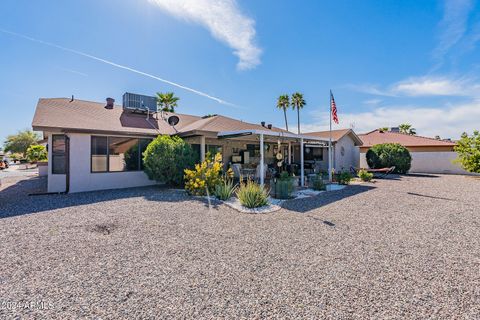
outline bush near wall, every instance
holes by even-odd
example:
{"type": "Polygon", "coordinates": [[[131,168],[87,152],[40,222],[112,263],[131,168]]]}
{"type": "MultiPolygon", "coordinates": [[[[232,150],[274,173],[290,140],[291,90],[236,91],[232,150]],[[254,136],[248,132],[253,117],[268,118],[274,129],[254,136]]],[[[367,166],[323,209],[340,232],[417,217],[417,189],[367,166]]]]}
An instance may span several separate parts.
{"type": "Polygon", "coordinates": [[[151,180],[153,180],[173,186],[181,186],[184,180],[183,177],[185,169],[194,167],[196,156],[190,145],[188,144],[182,139],[178,137],[163,136],[159,136],[149,144],[143,154],[145,172],[151,180]]]}
{"type": "Polygon", "coordinates": [[[395,173],[399,173],[403,174],[408,172],[411,167],[411,163],[412,159],[410,154],[408,150],[403,146],[397,143],[387,143],[375,145],[367,151],[366,155],[366,159],[368,164],[370,168],[375,169],[386,168],[390,167],[395,166],[395,173]]]}
{"type": "Polygon", "coordinates": [[[47,160],[47,151],[45,146],[41,145],[32,145],[27,149],[26,154],[26,156],[29,161],[33,163],[35,163],[39,161],[42,161],[47,160]]]}

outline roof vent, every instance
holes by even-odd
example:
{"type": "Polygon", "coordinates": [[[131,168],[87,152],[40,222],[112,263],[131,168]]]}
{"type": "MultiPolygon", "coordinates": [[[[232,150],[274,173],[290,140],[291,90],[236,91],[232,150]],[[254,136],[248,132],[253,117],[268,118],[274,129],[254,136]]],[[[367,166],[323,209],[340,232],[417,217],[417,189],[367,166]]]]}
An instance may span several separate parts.
{"type": "Polygon", "coordinates": [[[106,104],[105,108],[108,109],[112,109],[114,108],[114,104],[115,100],[112,98],[106,98],[106,104]]]}
{"type": "Polygon", "coordinates": [[[269,124],[267,125],[268,129],[272,129],[272,124],[269,124]]]}
{"type": "Polygon", "coordinates": [[[262,121],[261,124],[262,127],[265,127],[266,122],[264,121],[262,121]]]}
{"type": "Polygon", "coordinates": [[[398,133],[400,132],[400,128],[398,127],[391,127],[389,131],[391,132],[398,133]]]}

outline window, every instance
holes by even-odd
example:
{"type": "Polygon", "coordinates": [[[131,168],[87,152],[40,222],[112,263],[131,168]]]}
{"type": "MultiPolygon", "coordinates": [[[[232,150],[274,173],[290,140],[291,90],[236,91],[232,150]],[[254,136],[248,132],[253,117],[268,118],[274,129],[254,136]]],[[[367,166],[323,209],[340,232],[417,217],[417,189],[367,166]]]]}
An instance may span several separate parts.
{"type": "Polygon", "coordinates": [[[117,137],[91,136],[91,172],[113,172],[136,171],[144,169],[143,162],[143,153],[148,145],[151,141],[151,139],[141,139],[125,137],[117,137]]]}
{"type": "Polygon", "coordinates": [[[52,174],[66,174],[66,140],[64,135],[52,135],[52,174]]]}
{"type": "Polygon", "coordinates": [[[209,153],[211,158],[213,159],[217,153],[220,153],[222,156],[223,159],[223,150],[221,145],[207,145],[206,150],[207,148],[207,153],[209,153]]]}
{"type": "Polygon", "coordinates": [[[319,147],[305,146],[304,150],[305,150],[304,156],[304,160],[310,160],[323,161],[323,148],[319,147]]]}
{"type": "Polygon", "coordinates": [[[108,155],[108,148],[107,137],[91,136],[91,172],[108,172],[108,161],[107,163],[108,155]]]}
{"type": "Polygon", "coordinates": [[[126,171],[135,171],[139,170],[140,165],[139,160],[139,140],[134,138],[108,137],[109,149],[109,171],[113,172],[126,171]]]}

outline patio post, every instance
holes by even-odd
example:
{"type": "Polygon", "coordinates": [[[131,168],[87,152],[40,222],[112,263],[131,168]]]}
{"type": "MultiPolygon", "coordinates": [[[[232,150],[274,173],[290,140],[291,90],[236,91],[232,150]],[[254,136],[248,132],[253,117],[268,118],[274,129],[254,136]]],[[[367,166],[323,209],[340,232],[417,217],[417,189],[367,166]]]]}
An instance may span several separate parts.
{"type": "Polygon", "coordinates": [[[264,184],[264,135],[262,134],[260,134],[260,184],[263,188],[264,184]]]}
{"type": "Polygon", "coordinates": [[[302,137],[300,140],[300,158],[301,166],[300,171],[301,187],[304,187],[304,140],[302,137]]]}
{"type": "Polygon", "coordinates": [[[205,142],[205,136],[200,136],[200,154],[201,162],[204,162],[205,160],[205,153],[206,149],[205,142]]]}
{"type": "Polygon", "coordinates": [[[292,158],[292,154],[291,141],[289,141],[288,144],[288,164],[292,165],[291,164],[292,158]]]}

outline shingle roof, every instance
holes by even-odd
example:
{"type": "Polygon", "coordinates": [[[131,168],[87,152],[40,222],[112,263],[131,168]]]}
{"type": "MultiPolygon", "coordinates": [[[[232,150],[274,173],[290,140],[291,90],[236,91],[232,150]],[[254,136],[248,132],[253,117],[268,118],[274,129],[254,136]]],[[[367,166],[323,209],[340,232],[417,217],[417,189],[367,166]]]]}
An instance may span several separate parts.
{"type": "Polygon", "coordinates": [[[454,142],[441,140],[437,140],[437,139],[401,133],[386,131],[375,130],[358,136],[363,142],[363,147],[370,147],[377,144],[388,143],[398,143],[406,147],[423,147],[454,146],[457,144],[454,142]]]}
{"type": "MultiPolygon", "coordinates": [[[[142,135],[175,134],[197,131],[213,132],[255,129],[266,129],[260,125],[249,123],[219,115],[203,118],[198,116],[175,113],[164,113],[164,119],[173,114],[180,118],[180,122],[173,128],[164,120],[151,118],[147,122],[145,115],[124,112],[121,106],[115,105],[113,109],[105,109],[105,103],[92,102],[76,99],[72,101],[68,98],[59,98],[45,99],[41,98],[38,103],[32,124],[34,130],[44,131],[53,130],[88,132],[99,132],[120,133],[142,135]]],[[[285,131],[278,128],[272,128],[273,131],[285,131]]]]}
{"type": "MultiPolygon", "coordinates": [[[[219,115],[213,116],[196,121],[186,126],[181,129],[182,132],[195,131],[222,132],[220,131],[250,130],[248,129],[269,130],[259,124],[254,124],[230,118],[225,116],[219,115]]],[[[272,127],[271,131],[281,132],[286,130],[284,130],[276,127],[272,127]]]]}
{"type": "MultiPolygon", "coordinates": [[[[332,130],[332,141],[335,142],[339,140],[345,136],[346,135],[350,134],[355,141],[356,141],[358,145],[362,145],[362,140],[358,137],[352,129],[339,129],[337,130],[332,130]]],[[[306,133],[303,135],[314,136],[320,138],[329,139],[330,135],[330,131],[317,131],[319,132],[314,132],[306,133]]]]}

